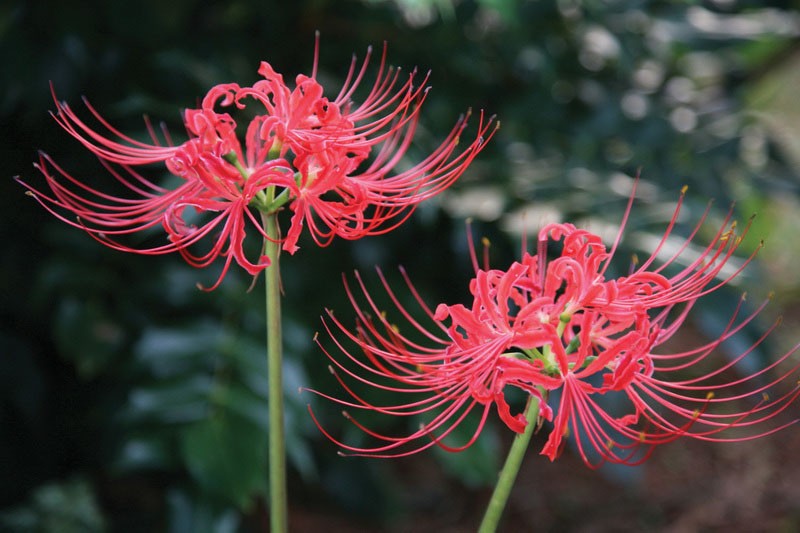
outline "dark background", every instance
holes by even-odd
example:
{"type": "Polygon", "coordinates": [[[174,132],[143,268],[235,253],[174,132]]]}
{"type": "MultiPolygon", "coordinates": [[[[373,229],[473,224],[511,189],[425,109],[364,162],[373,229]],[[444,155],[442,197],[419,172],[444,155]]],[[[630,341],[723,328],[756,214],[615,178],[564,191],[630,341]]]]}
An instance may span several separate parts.
{"type": "MultiPolygon", "coordinates": [[[[424,205],[407,224],[389,235],[317,248],[309,238],[295,256],[284,256],[286,375],[292,529],[298,531],[470,531],[476,528],[511,436],[506,428],[492,420],[476,445],[460,455],[434,451],[399,460],[342,459],[311,423],[305,405],[312,400],[328,426],[351,443],[362,438],[337,415],[337,408],[296,390],[302,385],[338,393],[324,358],[311,341],[326,306],[348,314],[340,273],[360,269],[369,280],[376,265],[401,284],[395,266],[403,264],[430,305],[464,301],[470,272],[463,219],[473,217],[475,234],[491,238],[493,265],[502,268],[518,255],[522,228],[532,235],[542,223],[558,220],[585,223],[612,236],[623,212],[632,177],[641,169],[642,183],[621,254],[646,255],[648,239],[661,234],[683,184],[690,189],[678,232],[687,232],[712,197],[715,201],[703,241],[732,204],[740,220],[759,212],[741,253],[767,241],[758,259],[733,287],[704,299],[687,328],[687,339],[711,337],[723,327],[739,294],[747,289],[756,303],[775,290],[774,300],[751,335],[782,314],[784,325],[754,358],[781,354],[797,339],[800,242],[798,209],[800,24],[795,2],[718,1],[700,2],[537,0],[392,0],[64,2],[0,3],[0,152],[3,169],[0,288],[0,531],[259,531],[265,525],[266,425],[262,284],[248,294],[249,279],[234,268],[218,291],[202,293],[194,285],[216,280],[216,271],[194,271],[177,256],[147,257],[114,252],[45,213],[11,177],[43,184],[32,164],[41,148],[75,175],[101,188],[106,178],[95,160],[52,121],[49,82],[77,110],[83,95],[118,129],[145,138],[143,115],[165,123],[180,140],[180,111],[195,105],[211,86],[224,82],[253,83],[260,60],[266,60],[289,81],[298,73],[310,74],[315,30],[321,32],[320,78],[334,96],[354,54],[388,43],[391,64],[432,71],[430,92],[411,159],[425,156],[469,107],[498,114],[503,127],[459,183],[440,198],[424,205]]],[[[792,531],[800,528],[799,431],[791,429],[758,442],[728,444],[679,441],[658,449],[651,460],[639,468],[586,469],[569,447],[555,464],[537,454],[547,433],[536,436],[505,515],[504,530],[612,531],[661,530],[792,531]]],[[[373,420],[389,432],[391,420],[373,420]]]]}

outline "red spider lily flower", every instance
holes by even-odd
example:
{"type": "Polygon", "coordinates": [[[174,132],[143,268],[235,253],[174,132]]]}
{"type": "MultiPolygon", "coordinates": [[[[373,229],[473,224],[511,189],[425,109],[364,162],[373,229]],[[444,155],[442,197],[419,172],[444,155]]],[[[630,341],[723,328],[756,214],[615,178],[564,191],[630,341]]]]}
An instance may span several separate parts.
{"type": "Polygon", "coordinates": [[[277,176],[273,184],[284,188],[291,197],[288,206],[293,215],[282,246],[288,253],[295,253],[301,232],[306,225],[317,245],[326,246],[335,237],[354,239],[388,232],[404,222],[419,203],[441,192],[459,178],[495,131],[493,117],[485,121],[482,112],[475,138],[458,154],[454,156],[469,116],[460,119],[442,144],[424,160],[402,172],[391,175],[410,147],[418,123],[419,111],[427,93],[423,83],[415,86],[415,70],[400,84],[400,70],[387,67],[385,46],[376,76],[369,93],[361,104],[355,107],[351,99],[365,75],[371,54],[371,49],[359,70],[354,58],[342,89],[332,101],[323,95],[323,89],[316,79],[319,52],[318,39],[311,76],[298,75],[295,89],[290,89],[268,63],[262,63],[259,72],[264,78],[249,88],[231,84],[217,86],[203,99],[202,109],[187,115],[188,130],[210,146],[225,146],[216,152],[234,151],[237,161],[244,161],[244,172],[256,171],[264,160],[290,156],[293,173],[277,176]],[[218,114],[214,108],[233,106],[238,109],[246,108],[250,100],[260,108],[246,130],[246,155],[234,137],[235,125],[227,114],[218,114]],[[371,162],[366,162],[375,147],[379,147],[371,162]]]}
{"type": "Polygon", "coordinates": [[[180,253],[191,265],[202,268],[224,257],[224,267],[213,288],[219,284],[234,261],[254,276],[271,264],[267,256],[248,257],[244,249],[248,233],[267,240],[260,218],[288,207],[293,213],[282,243],[283,249],[294,254],[304,226],[318,245],[327,245],[335,236],[350,239],[387,232],[404,222],[418,204],[442,191],[458,179],[494,132],[492,119],[481,119],[476,136],[463,150],[457,151],[467,120],[461,118],[441,146],[417,164],[396,173],[415,135],[420,109],[428,90],[415,82],[415,71],[402,80],[399,69],[387,67],[385,46],[376,77],[364,99],[357,106],[352,99],[364,79],[372,51],[358,69],[354,58],[345,82],[337,96],[328,100],[316,78],[319,50],[317,38],[311,76],[298,75],[295,88],[290,89],[268,63],[262,63],[258,72],[265,78],[246,88],[234,83],[216,85],[204,97],[199,108],[186,110],[183,117],[189,140],[175,146],[165,130],[163,143],[147,121],[151,142],[141,142],[120,132],[85,102],[98,127],[89,124],[53,94],[56,104],[55,121],[95,155],[125,193],[121,196],[87,185],[42,154],[36,167],[41,171],[51,191],[45,192],[23,182],[29,193],[59,219],[82,229],[101,242],[117,250],[147,254],[180,253]],[[123,243],[134,234],[160,227],[166,232],[167,242],[148,247],[123,243]],[[162,165],[178,180],[173,187],[159,186],[138,168],[162,165]],[[252,118],[240,124],[229,111],[242,112],[246,107],[252,118]]]}
{"type": "Polygon", "coordinates": [[[418,320],[380,275],[388,297],[406,323],[401,328],[391,321],[357,275],[358,292],[345,285],[358,320],[354,332],[328,311],[325,326],[336,350],[322,347],[332,363],[332,371],[352,399],[344,400],[314,391],[347,407],[405,417],[427,416],[430,420],[409,436],[395,437],[367,429],[347,412],[345,417],[382,443],[373,447],[352,447],[323,432],[350,454],[386,457],[407,455],[435,445],[458,451],[472,444],[484,426],[493,404],[503,424],[521,434],[527,423],[522,413],[513,414],[505,396],[516,387],[541,402],[540,420],[551,420],[554,427],[541,453],[554,460],[560,455],[567,434],[572,434],[583,462],[593,467],[605,462],[636,464],[647,458],[654,446],[685,436],[712,441],[739,441],[768,435],[798,421],[776,418],[800,396],[800,383],[796,383],[800,364],[788,362],[796,347],[755,372],[742,367],[775,326],[737,357],[717,362],[718,348],[754,320],[766,303],[742,319],[738,307],[719,338],[682,352],[669,353],[666,343],[680,330],[697,299],[735,279],[753,256],[729,273],[725,270],[748,228],[737,236],[729,215],[709,245],[684,267],[686,249],[706,219],[705,213],[687,241],[662,260],[680,211],[683,195],[663,237],[651,256],[627,276],[608,279],[605,274],[620,240],[634,199],[632,195],[614,245],[608,251],[599,236],[565,223],[546,226],[540,231],[537,255],[526,254],[504,271],[479,266],[475,253],[472,257],[476,275],[470,284],[472,306],[442,304],[432,311],[403,274],[422,314],[418,320]],[[395,405],[376,405],[350,383],[408,395],[406,402],[395,405]],[[457,446],[444,442],[474,409],[481,412],[471,438],[457,446]],[[561,253],[547,261],[547,243],[561,243],[561,253]],[[548,397],[557,393],[561,400],[548,406],[548,397]]]}

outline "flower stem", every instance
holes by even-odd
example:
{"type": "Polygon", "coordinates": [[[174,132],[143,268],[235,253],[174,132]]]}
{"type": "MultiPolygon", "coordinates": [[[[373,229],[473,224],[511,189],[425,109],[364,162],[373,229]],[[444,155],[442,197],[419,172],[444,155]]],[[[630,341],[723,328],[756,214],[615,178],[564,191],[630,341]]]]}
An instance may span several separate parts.
{"type": "Polygon", "coordinates": [[[491,533],[495,532],[503,512],[531,438],[537,425],[539,413],[539,399],[531,396],[526,411],[527,424],[523,433],[516,435],[513,442],[499,476],[479,529],[479,533],[491,533]]]}
{"type": "Polygon", "coordinates": [[[286,479],[283,389],[282,370],[282,341],[279,258],[280,253],[279,232],[276,212],[261,215],[267,237],[265,244],[265,253],[272,263],[265,271],[267,332],[268,384],[269,450],[269,492],[271,533],[284,533],[288,531],[288,513],[286,479]]]}

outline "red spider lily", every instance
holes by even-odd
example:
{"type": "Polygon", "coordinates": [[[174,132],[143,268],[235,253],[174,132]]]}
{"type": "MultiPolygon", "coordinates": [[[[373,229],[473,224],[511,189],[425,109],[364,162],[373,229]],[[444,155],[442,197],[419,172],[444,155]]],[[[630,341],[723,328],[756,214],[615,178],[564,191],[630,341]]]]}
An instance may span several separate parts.
{"type": "MultiPolygon", "coordinates": [[[[381,275],[382,285],[407,325],[399,327],[388,318],[357,275],[359,292],[345,285],[358,319],[353,332],[329,311],[325,326],[337,350],[322,348],[333,363],[332,372],[352,398],[347,400],[324,396],[350,408],[406,417],[427,416],[430,421],[409,436],[396,437],[369,430],[347,413],[346,417],[382,443],[371,448],[351,446],[334,439],[347,453],[385,457],[408,455],[436,444],[455,451],[471,445],[481,431],[494,404],[502,421],[513,431],[521,433],[527,425],[523,414],[512,414],[505,396],[511,386],[536,398],[541,404],[540,419],[552,421],[554,427],[541,453],[553,460],[559,456],[567,434],[572,434],[584,463],[593,467],[605,461],[632,464],[645,460],[654,446],[685,436],[712,441],[739,441],[768,435],[799,420],[779,421],[777,417],[800,396],[800,384],[784,385],[786,380],[796,380],[800,364],[787,363],[795,350],[791,350],[756,372],[742,371],[743,363],[765,339],[775,326],[742,353],[731,360],[716,361],[719,346],[754,320],[765,304],[742,319],[737,307],[727,327],[717,339],[680,353],[658,353],[680,329],[697,299],[733,280],[753,256],[727,276],[720,276],[747,230],[737,237],[729,217],[699,257],[669,276],[665,273],[684,261],[688,240],[656,267],[652,267],[666,248],[682,205],[680,201],[666,232],[651,256],[628,276],[608,280],[605,275],[621,237],[632,203],[628,204],[617,239],[609,252],[598,236],[568,224],[549,225],[541,230],[537,255],[526,254],[505,271],[480,268],[473,253],[475,277],[470,284],[472,306],[441,304],[432,312],[403,274],[425,320],[425,325],[406,308],[381,275]],[[396,405],[376,405],[350,385],[351,381],[383,390],[406,393],[410,399],[396,405]],[[481,415],[470,439],[455,447],[443,441],[477,408],[481,415]],[[548,242],[561,242],[561,253],[548,262],[545,253],[548,242]],[[545,403],[550,393],[561,395],[556,406],[545,403]],[[785,390],[771,399],[770,390],[785,390]]],[[[689,238],[694,238],[705,218],[705,214],[689,238]]]]}
{"type": "Polygon", "coordinates": [[[441,145],[418,164],[393,174],[393,170],[402,163],[415,134],[420,108],[428,89],[415,85],[415,71],[402,81],[399,69],[387,67],[385,46],[374,82],[359,106],[351,101],[365,77],[371,51],[359,69],[354,58],[343,86],[336,97],[328,100],[316,78],[319,50],[317,39],[311,76],[298,75],[295,89],[290,89],[268,63],[262,63],[258,72],[265,78],[246,88],[233,83],[216,85],[204,97],[199,108],[186,110],[183,117],[189,140],[175,146],[165,130],[162,143],[148,121],[151,143],[141,142],[120,132],[85,102],[98,127],[89,124],[53,94],[56,104],[55,121],[94,155],[126,193],[120,196],[86,185],[42,153],[37,167],[45,177],[50,193],[22,183],[42,205],[61,220],[78,227],[114,249],[145,254],[180,253],[191,265],[204,268],[224,256],[225,262],[217,286],[234,260],[250,274],[256,275],[271,263],[266,256],[247,258],[244,245],[250,226],[261,242],[267,238],[259,216],[271,215],[288,206],[293,214],[281,246],[292,254],[305,225],[318,245],[327,245],[335,236],[350,239],[387,232],[401,224],[420,203],[450,186],[462,174],[492,134],[493,119],[481,119],[476,136],[461,152],[456,151],[467,120],[461,119],[441,145]],[[119,240],[159,226],[167,233],[168,242],[148,247],[130,245],[119,240]],[[158,186],[137,167],[161,165],[178,180],[174,187],[158,186]],[[238,111],[255,106],[255,116],[240,125],[226,109],[238,111]],[[202,253],[195,251],[209,241],[202,253]],[[243,143],[236,135],[243,132],[243,143]]]}

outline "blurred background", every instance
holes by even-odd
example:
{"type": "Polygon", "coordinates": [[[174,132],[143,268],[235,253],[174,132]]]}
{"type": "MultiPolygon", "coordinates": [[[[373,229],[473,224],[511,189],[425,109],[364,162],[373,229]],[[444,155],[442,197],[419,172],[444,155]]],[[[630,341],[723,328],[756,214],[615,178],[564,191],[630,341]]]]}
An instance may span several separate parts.
{"type": "MultiPolygon", "coordinates": [[[[711,236],[731,205],[741,221],[758,212],[741,254],[745,255],[763,239],[767,245],[736,285],[705,299],[688,327],[693,338],[712,337],[723,328],[742,291],[756,304],[774,290],[774,301],[738,347],[782,315],[785,323],[754,358],[768,360],[797,342],[800,244],[800,99],[800,14],[794,1],[506,0],[388,0],[68,2],[39,0],[0,3],[0,151],[2,163],[0,289],[0,531],[243,532],[264,530],[266,516],[266,393],[262,284],[248,294],[249,279],[234,267],[219,290],[206,294],[194,286],[215,281],[218,270],[195,271],[176,256],[146,257],[114,252],[44,212],[11,177],[43,184],[32,163],[43,149],[68,171],[101,188],[107,178],[98,162],[52,120],[49,83],[77,110],[83,95],[118,129],[146,139],[143,115],[164,123],[181,140],[181,110],[195,105],[212,85],[224,82],[253,83],[260,60],[266,60],[289,81],[298,73],[311,74],[315,30],[321,31],[320,78],[333,96],[338,92],[352,57],[387,42],[390,64],[432,72],[420,129],[408,161],[418,160],[435,147],[467,108],[498,114],[503,127],[458,183],[389,235],[317,248],[309,238],[295,256],[284,256],[286,375],[291,521],[293,531],[470,531],[476,528],[512,435],[493,419],[475,446],[458,455],[430,451],[399,460],[346,459],[314,428],[305,408],[312,401],[327,427],[348,442],[369,442],[339,417],[337,408],[297,389],[302,386],[340,393],[312,339],[326,307],[350,317],[340,276],[357,268],[378,287],[373,268],[379,265],[397,287],[403,282],[395,266],[403,265],[429,304],[465,302],[470,271],[464,220],[471,216],[475,234],[492,240],[492,264],[502,269],[519,255],[520,235],[553,221],[574,221],[613,237],[637,171],[643,177],[620,257],[622,270],[632,252],[644,256],[669,219],[682,185],[690,188],[677,233],[687,233],[713,197],[712,213],[698,243],[711,236]]],[[[721,445],[682,441],[661,447],[643,467],[588,470],[569,447],[555,464],[538,455],[547,431],[535,437],[503,521],[504,531],[795,531],[800,529],[800,431],[792,429],[756,442],[721,445]]],[[[374,427],[403,433],[384,418],[374,418],[374,427]]]]}

